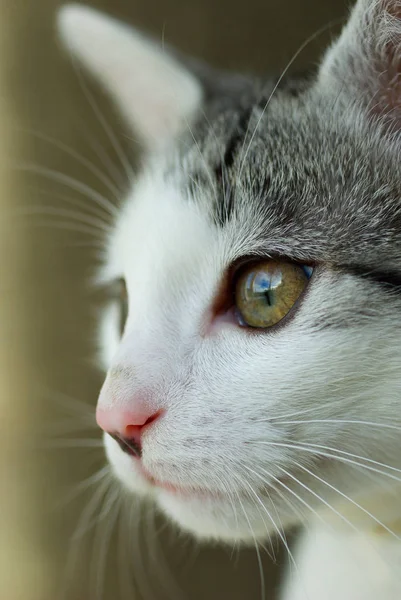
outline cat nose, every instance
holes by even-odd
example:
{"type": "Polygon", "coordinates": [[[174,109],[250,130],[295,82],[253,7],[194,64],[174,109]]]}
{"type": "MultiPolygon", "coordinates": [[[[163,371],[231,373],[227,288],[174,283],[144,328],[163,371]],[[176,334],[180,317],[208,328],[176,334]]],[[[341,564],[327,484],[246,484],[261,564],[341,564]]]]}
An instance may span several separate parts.
{"type": "Polygon", "coordinates": [[[96,412],[96,418],[98,425],[116,441],[124,452],[133,456],[140,458],[142,454],[142,439],[143,433],[147,430],[158,420],[162,413],[160,410],[155,412],[147,411],[143,409],[133,410],[124,410],[120,408],[116,408],[106,409],[98,408],[96,412]]]}

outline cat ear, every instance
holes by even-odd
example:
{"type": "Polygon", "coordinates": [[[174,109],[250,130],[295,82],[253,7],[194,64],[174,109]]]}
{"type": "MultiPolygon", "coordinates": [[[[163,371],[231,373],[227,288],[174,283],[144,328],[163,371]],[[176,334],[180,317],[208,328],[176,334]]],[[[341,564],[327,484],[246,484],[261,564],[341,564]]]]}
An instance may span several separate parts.
{"type": "Polygon", "coordinates": [[[61,8],[58,14],[58,29],[63,42],[72,53],[100,82],[117,104],[125,118],[135,131],[141,135],[147,147],[156,148],[180,133],[200,106],[202,95],[202,89],[197,79],[171,56],[131,27],[91,8],[77,4],[70,4],[61,8]]]}
{"type": "Polygon", "coordinates": [[[337,94],[347,95],[350,100],[364,105],[372,113],[387,117],[394,122],[398,120],[401,127],[401,0],[358,0],[340,37],[327,52],[319,71],[318,85],[321,90],[330,90],[337,94]]]}

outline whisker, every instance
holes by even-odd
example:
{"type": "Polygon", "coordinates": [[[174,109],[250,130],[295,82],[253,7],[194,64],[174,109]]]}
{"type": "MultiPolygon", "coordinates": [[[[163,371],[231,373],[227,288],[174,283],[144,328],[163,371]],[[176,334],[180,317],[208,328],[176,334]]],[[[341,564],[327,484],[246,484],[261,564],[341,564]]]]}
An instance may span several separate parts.
{"type": "Polygon", "coordinates": [[[99,483],[91,498],[81,513],[81,514],[75,529],[70,539],[66,563],[63,576],[63,584],[61,594],[61,600],[66,599],[69,587],[74,578],[74,572],[76,571],[77,563],[82,547],[82,538],[88,529],[87,526],[91,519],[97,507],[100,503],[110,484],[110,480],[106,478],[99,483]]]}
{"type": "Polygon", "coordinates": [[[382,470],[377,469],[371,466],[361,463],[355,461],[345,457],[327,453],[316,449],[310,448],[301,444],[289,444],[277,442],[271,442],[257,441],[253,443],[289,448],[287,449],[294,449],[301,450],[308,453],[315,455],[316,457],[321,456],[333,459],[356,466],[361,467],[365,469],[379,474],[394,480],[394,481],[401,482],[401,478],[395,476],[382,470]]]}
{"type": "MultiPolygon", "coordinates": [[[[138,503],[135,507],[131,505],[130,518],[130,531],[135,524],[135,533],[132,537],[132,543],[136,542],[136,546],[132,547],[136,557],[135,582],[137,585],[142,596],[146,598],[156,598],[157,594],[155,595],[151,584],[147,576],[148,570],[144,562],[142,555],[143,551],[141,529],[143,512],[145,508],[143,503],[138,503]],[[136,516],[134,508],[139,512],[136,516]]],[[[145,536],[146,543],[148,544],[148,540],[145,536]]]]}
{"type": "Polygon", "coordinates": [[[299,424],[322,423],[347,424],[364,425],[380,429],[386,429],[401,432],[401,426],[391,424],[383,423],[377,423],[368,421],[360,420],[355,420],[335,419],[329,418],[331,419],[314,419],[306,420],[284,421],[280,421],[280,424],[299,424]]]}
{"type": "MultiPolygon", "coordinates": [[[[386,531],[390,535],[399,541],[401,541],[401,538],[392,530],[381,521],[374,515],[355,501],[350,497],[342,492],[336,487],[332,485],[328,482],[311,471],[304,466],[294,461],[294,464],[301,469],[331,489],[364,513],[368,516],[378,525],[386,531]]],[[[369,546],[380,556],[382,555],[378,550],[373,544],[369,542],[369,546]]],[[[398,566],[394,571],[399,579],[401,579],[401,576],[398,570],[398,566]]],[[[386,557],[385,562],[388,563],[388,557],[386,557]]],[[[354,528],[357,532],[359,531],[355,528],[354,528]]]]}
{"type": "MultiPolygon", "coordinates": [[[[169,596],[174,600],[184,600],[183,590],[179,587],[178,583],[172,573],[170,566],[169,566],[164,553],[162,543],[158,535],[156,527],[156,512],[154,507],[149,507],[147,512],[149,529],[153,530],[153,538],[154,542],[153,547],[153,552],[150,554],[152,558],[154,566],[160,571],[160,575],[164,575],[164,579],[160,577],[161,584],[162,589],[168,591],[169,596]]],[[[157,569],[152,569],[153,574],[157,572],[157,569]]]]}
{"type": "Polygon", "coordinates": [[[337,493],[368,516],[384,529],[391,535],[401,542],[401,538],[388,527],[379,520],[373,514],[347,495],[331,484],[311,471],[306,467],[302,465],[296,461],[293,463],[299,468],[306,472],[313,477],[337,493]]]}
{"type": "Polygon", "coordinates": [[[359,533],[358,529],[341,513],[336,509],[332,506],[318,494],[292,474],[282,467],[278,467],[280,471],[282,471],[286,476],[290,478],[317,499],[323,504],[331,511],[335,514],[353,530],[357,533],[359,533]]]}
{"type": "MultiPolygon", "coordinates": [[[[332,512],[339,517],[341,521],[348,525],[353,532],[358,536],[360,535],[359,529],[341,513],[333,507],[330,503],[325,500],[308,486],[301,481],[296,477],[280,466],[279,468],[286,476],[290,478],[296,483],[317,499],[332,512]]],[[[373,544],[367,541],[368,545],[374,550],[376,554],[379,554],[377,550],[373,545],[373,544]]],[[[330,527],[334,532],[335,528],[330,527]]]]}
{"type": "Polygon", "coordinates": [[[88,215],[67,209],[45,206],[40,207],[23,207],[25,208],[17,213],[25,216],[34,215],[45,215],[65,217],[73,219],[75,221],[92,226],[94,230],[98,229],[107,233],[111,233],[111,227],[102,220],[88,215]]]}
{"type": "MultiPolygon", "coordinates": [[[[337,19],[327,23],[312,34],[304,41],[293,55],[282,72],[266,102],[257,122],[250,140],[244,155],[242,157],[240,166],[238,180],[240,180],[245,162],[253,141],[264,115],[270,103],[283,79],[295,61],[307,46],[314,40],[334,25],[342,22],[344,19],[337,19]]],[[[248,129],[247,129],[244,141],[245,145],[248,129]]],[[[249,122],[248,127],[249,129],[249,122]]]]}
{"type": "Polygon", "coordinates": [[[98,432],[99,429],[94,416],[91,417],[85,416],[76,417],[67,417],[61,424],[59,421],[55,422],[46,422],[45,433],[50,439],[57,438],[60,436],[85,431],[92,429],[98,432]]]}
{"type": "MultiPolygon", "coordinates": [[[[231,508],[235,519],[236,526],[236,530],[238,531],[239,525],[237,510],[236,510],[232,495],[229,484],[229,482],[226,482],[226,473],[224,473],[222,469],[219,469],[220,482],[223,487],[224,488],[230,503],[231,508]]],[[[233,543],[233,546],[231,556],[232,557],[236,549],[237,551],[237,558],[239,551],[239,540],[236,538],[233,543]]],[[[231,468],[227,464],[226,471],[232,472],[231,468]]]]}
{"type": "Polygon", "coordinates": [[[61,502],[59,507],[61,508],[66,505],[69,504],[82,493],[92,486],[97,484],[107,477],[111,475],[110,467],[106,465],[76,485],[71,492],[63,497],[63,501],[61,502]]]}
{"type": "MultiPolygon", "coordinates": [[[[228,192],[226,188],[226,172],[227,174],[226,166],[224,160],[224,155],[223,150],[224,149],[220,148],[220,153],[221,175],[221,179],[223,190],[223,208],[224,212],[223,216],[223,220],[227,222],[229,215],[229,205],[228,201],[229,197],[228,192]]],[[[202,115],[206,122],[209,128],[209,130],[212,134],[216,142],[216,146],[218,149],[221,145],[216,135],[215,130],[209,120],[204,110],[202,108],[202,115]]]]}
{"type": "Polygon", "coordinates": [[[94,418],[94,406],[83,401],[75,397],[59,391],[50,389],[44,389],[43,394],[50,400],[56,403],[65,410],[69,412],[74,416],[78,413],[94,418]]]}
{"type": "Polygon", "coordinates": [[[81,69],[79,63],[77,63],[71,51],[70,55],[71,63],[85,97],[108,138],[113,148],[125,171],[128,181],[133,181],[135,175],[132,167],[117,137],[103,115],[93,95],[89,89],[86,83],[81,69]]]}
{"type": "Polygon", "coordinates": [[[210,182],[216,201],[218,197],[216,185],[213,179],[210,168],[208,165],[199,145],[198,141],[196,139],[192,129],[187,119],[184,120],[188,129],[195,145],[201,159],[206,173],[210,182]]]}
{"type": "Polygon", "coordinates": [[[243,512],[245,518],[248,524],[249,530],[254,541],[254,545],[256,553],[258,563],[260,579],[261,595],[261,600],[266,600],[266,591],[264,574],[263,565],[260,552],[256,538],[252,527],[250,523],[249,518],[244,507],[241,499],[239,494],[234,490],[235,495],[236,495],[241,508],[243,512]]]}
{"type": "Polygon", "coordinates": [[[105,567],[110,546],[111,539],[119,513],[120,505],[118,501],[118,493],[113,495],[109,493],[110,498],[105,498],[104,503],[105,507],[101,512],[108,516],[108,520],[99,519],[97,523],[93,543],[93,550],[92,560],[89,569],[89,579],[91,583],[91,588],[94,592],[94,598],[97,600],[102,600],[104,595],[105,567]]]}
{"type": "Polygon", "coordinates": [[[20,163],[14,167],[16,170],[33,173],[70,188],[91,200],[96,204],[102,207],[111,215],[117,218],[119,216],[119,212],[115,206],[104,196],[86,184],[73,177],[53,169],[52,169],[31,163],[20,163]]]}
{"type": "MultiPolygon", "coordinates": [[[[261,419],[259,419],[255,422],[271,422],[278,421],[292,417],[309,413],[316,413],[316,406],[314,406],[307,409],[303,409],[298,411],[296,411],[282,415],[272,416],[273,417],[268,417],[261,419]]],[[[332,406],[332,404],[329,405],[332,406]]],[[[342,400],[341,403],[342,405],[342,400]]]]}
{"type": "MultiPolygon", "coordinates": [[[[325,522],[322,516],[316,511],[303,499],[293,490],[292,490],[282,481],[266,470],[262,469],[260,470],[266,474],[270,480],[272,479],[279,485],[292,495],[312,513],[318,519],[323,523],[325,522]]],[[[266,483],[271,484],[265,480],[262,476],[255,472],[255,473],[262,481],[266,486],[266,483]]],[[[274,491],[282,495],[279,490],[275,486],[274,491]]]]}
{"type": "Polygon", "coordinates": [[[98,521],[98,517],[91,519],[98,506],[102,504],[104,497],[109,491],[111,484],[111,479],[105,478],[99,485],[95,491],[91,499],[86,506],[82,513],[75,530],[72,535],[71,540],[73,542],[79,542],[85,535],[98,521]]]}
{"type": "Polygon", "coordinates": [[[45,443],[41,444],[42,447],[47,448],[61,449],[62,448],[103,448],[103,444],[102,440],[98,439],[84,438],[79,438],[75,439],[62,439],[50,441],[45,443]]]}
{"type": "Polygon", "coordinates": [[[93,205],[92,203],[88,203],[78,198],[73,197],[51,191],[35,186],[27,186],[27,189],[32,190],[32,193],[39,194],[43,197],[47,197],[53,200],[59,200],[70,205],[75,206],[81,209],[83,214],[90,213],[102,220],[105,225],[112,226],[108,222],[104,220],[106,216],[109,217],[110,213],[105,211],[103,208],[99,208],[98,205],[93,205]]]}
{"type": "Polygon", "coordinates": [[[363,456],[345,451],[341,450],[328,446],[306,442],[302,442],[303,445],[313,448],[316,448],[331,451],[336,453],[365,461],[372,464],[386,468],[397,473],[401,473],[401,469],[396,468],[386,464],[363,456]]]}
{"type": "Polygon", "coordinates": [[[76,233],[82,233],[86,234],[98,239],[100,243],[104,237],[99,230],[95,230],[91,228],[84,225],[78,224],[74,222],[61,222],[57,220],[46,219],[48,220],[44,220],[36,222],[31,222],[30,225],[32,227],[48,227],[52,229],[56,229],[75,232],[76,233]]]}
{"type": "Polygon", "coordinates": [[[121,192],[119,196],[120,201],[124,190],[128,187],[129,183],[126,176],[124,180],[124,177],[108,154],[104,147],[93,137],[91,133],[83,131],[85,132],[83,134],[89,146],[95,153],[101,162],[108,172],[113,178],[114,183],[121,192]]]}
{"type": "Polygon", "coordinates": [[[90,161],[71,147],[64,143],[38,131],[30,129],[22,129],[23,132],[42,140],[52,146],[57,148],[73,158],[95,176],[114,196],[118,200],[121,196],[121,190],[98,168],[90,161]]]}
{"type": "Polygon", "coordinates": [[[131,553],[130,544],[129,544],[131,532],[127,524],[128,520],[127,515],[127,498],[122,494],[121,499],[122,502],[119,514],[118,538],[117,549],[119,559],[118,562],[118,568],[119,582],[123,597],[129,600],[135,597],[135,589],[132,578],[130,574],[131,567],[130,563],[131,553]]]}
{"type": "MultiPolygon", "coordinates": [[[[251,485],[244,481],[244,482],[254,495],[255,499],[261,506],[266,513],[270,521],[278,535],[284,546],[287,552],[291,562],[294,567],[301,585],[306,593],[306,597],[309,598],[309,596],[304,586],[300,573],[298,566],[288,544],[284,530],[282,533],[277,525],[271,515],[251,485]]],[[[249,471],[256,475],[258,474],[249,467],[246,467],[249,471]]]]}
{"type": "MultiPolygon", "coordinates": [[[[266,552],[272,562],[276,562],[276,558],[273,545],[273,542],[270,531],[265,522],[264,517],[258,505],[256,503],[256,507],[261,517],[266,529],[266,533],[270,548],[271,552],[267,550],[264,546],[262,546],[266,552]]],[[[234,471],[232,475],[239,483],[242,489],[247,486],[247,483],[240,478],[234,471]]],[[[247,496],[251,498],[251,499],[254,504],[254,499],[250,494],[248,490],[246,490],[247,496]]],[[[259,540],[258,544],[261,546],[261,542],[259,540]]],[[[243,468],[248,469],[244,464],[243,468]]]]}

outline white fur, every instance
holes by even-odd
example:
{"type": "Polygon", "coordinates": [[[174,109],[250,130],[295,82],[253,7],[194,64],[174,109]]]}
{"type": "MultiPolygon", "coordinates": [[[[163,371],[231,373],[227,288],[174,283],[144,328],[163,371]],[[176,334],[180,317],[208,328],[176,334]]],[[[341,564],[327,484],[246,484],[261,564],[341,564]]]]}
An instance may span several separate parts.
{"type": "Polygon", "coordinates": [[[283,598],[291,600],[337,600],[341,599],[358,600],[398,600],[401,596],[401,544],[388,536],[377,534],[356,534],[349,532],[330,530],[318,521],[309,525],[307,530],[298,545],[297,552],[299,572],[294,571],[287,578],[283,592],[283,598]]]}
{"type": "MultiPolygon", "coordinates": [[[[102,407],[127,407],[131,398],[146,396],[153,410],[165,409],[164,416],[143,438],[143,466],[158,480],[194,491],[185,495],[149,486],[134,463],[106,436],[107,453],[116,474],[128,488],[152,496],[171,518],[199,537],[252,542],[303,519],[313,522],[300,546],[299,579],[288,582],[286,596],[290,600],[374,600],[395,600],[401,597],[398,578],[391,569],[383,569],[382,555],[400,571],[401,545],[394,537],[377,538],[371,533],[380,521],[391,523],[397,515],[399,492],[392,477],[401,467],[401,433],[395,429],[375,427],[374,423],[400,424],[401,409],[399,364],[401,341],[394,332],[392,315],[384,306],[381,324],[359,334],[352,329],[327,329],[311,336],[311,330],[320,313],[336,309],[339,294],[351,304],[362,290],[363,283],[351,277],[338,280],[326,272],[316,273],[309,293],[293,320],[275,333],[251,335],[231,322],[215,321],[210,308],[225,269],[238,257],[258,248],[250,230],[240,229],[240,217],[223,228],[214,227],[202,207],[208,199],[190,198],[182,192],[183,174],[166,177],[163,154],[160,150],[130,192],[109,244],[109,258],[102,275],[105,281],[124,276],[129,291],[129,315],[123,339],[117,340],[117,318],[112,309],[104,315],[103,339],[104,363],[109,371],[100,399],[102,407]],[[349,462],[356,454],[391,466],[389,479],[362,469],[354,469],[349,462]],[[302,450],[299,445],[310,442],[322,446],[317,478],[309,472],[317,456],[302,450]],[[343,460],[326,460],[331,448],[341,449],[343,460]],[[387,484],[391,490],[377,502],[378,486],[387,484]],[[317,510],[328,526],[318,525],[317,510]],[[332,522],[336,511],[345,518],[332,522]],[[289,437],[296,447],[286,446],[289,437]],[[344,420],[362,422],[345,425],[344,420]]],[[[171,139],[191,119],[202,98],[194,78],[131,30],[91,10],[73,6],[61,11],[61,30],[70,47],[112,93],[130,123],[141,131],[150,146],[154,138],[171,139]],[[163,97],[163,106],[151,103],[163,97]]],[[[349,47],[354,21],[326,59],[320,77],[333,85],[332,62],[349,47]]],[[[373,3],[361,0],[355,14],[373,3]]]]}
{"type": "MultiPolygon", "coordinates": [[[[210,225],[195,204],[182,196],[171,180],[165,182],[161,165],[152,169],[152,177],[145,175],[138,182],[122,213],[110,246],[110,259],[103,277],[125,276],[129,288],[130,311],[124,336],[117,349],[108,338],[103,342],[111,369],[123,370],[120,379],[108,380],[103,398],[117,400],[122,377],[126,377],[133,395],[150,388],[155,410],[162,408],[167,410],[163,423],[147,435],[144,442],[144,465],[158,479],[185,486],[203,486],[212,490],[230,487],[233,494],[245,493],[242,499],[256,537],[264,537],[274,527],[246,495],[249,485],[259,491],[262,480],[255,474],[241,472],[241,462],[268,481],[265,469],[274,477],[281,477],[280,466],[291,470],[292,459],[303,460],[298,451],[247,443],[257,441],[285,443],[289,428],[280,428],[275,421],[284,416],[313,408],[313,413],[297,419],[357,419],[369,422],[392,422],[394,400],[400,392],[400,380],[394,381],[394,373],[398,368],[398,358],[389,355],[387,344],[379,345],[377,341],[386,327],[384,322],[370,340],[357,337],[354,332],[324,332],[319,338],[309,335],[310,322],[336,298],[326,295],[330,285],[328,274],[317,277],[309,297],[294,320],[280,332],[250,337],[242,330],[229,323],[221,323],[210,336],[205,335],[210,305],[225,268],[245,249],[236,226],[222,230],[210,225]],[[326,355],[330,357],[333,372],[342,374],[342,380],[331,380],[326,355]],[[360,383],[367,372],[372,381],[369,395],[360,383]],[[375,347],[375,360],[366,357],[366,345],[375,347]],[[238,481],[231,477],[230,468],[241,474],[238,481]],[[206,469],[201,462],[208,458],[214,459],[206,469]],[[321,397],[321,389],[326,389],[326,397],[321,397]],[[189,440],[193,447],[184,447],[189,440]]],[[[229,502],[211,501],[217,520],[204,504],[174,497],[162,490],[155,494],[169,514],[201,536],[253,537],[241,513],[241,504],[237,505],[238,528],[229,502]],[[224,514],[227,527],[220,521],[224,514]]],[[[294,425],[299,441],[312,441],[389,463],[387,444],[377,447],[387,437],[389,441],[397,437],[399,432],[376,430],[368,426],[363,436],[359,425],[356,440],[341,424],[307,423],[294,425]]],[[[326,466],[320,475],[346,493],[371,484],[364,475],[351,481],[345,464],[339,473],[334,466],[326,466]]],[[[330,502],[339,503],[339,495],[307,476],[301,480],[330,502]]],[[[271,492],[282,523],[295,520],[281,500],[271,492]]],[[[322,504],[298,487],[287,481],[288,486],[314,508],[322,504]]],[[[358,283],[350,280],[342,282],[341,295],[358,295],[358,283]]],[[[122,480],[132,488],[132,468],[124,455],[114,453],[114,459],[130,466],[122,480]]],[[[375,509],[377,519],[386,518],[387,510],[375,509]]],[[[372,519],[368,518],[357,526],[371,528],[372,519]]],[[[268,502],[266,507],[275,521],[277,516],[268,502]]],[[[302,510],[302,504],[290,495],[289,499],[302,510]]],[[[401,468],[399,456],[393,466],[401,468]]],[[[386,336],[392,336],[390,321],[386,336]]],[[[249,241],[247,251],[255,249],[249,241]]],[[[116,444],[108,438],[109,447],[116,444]]]]}

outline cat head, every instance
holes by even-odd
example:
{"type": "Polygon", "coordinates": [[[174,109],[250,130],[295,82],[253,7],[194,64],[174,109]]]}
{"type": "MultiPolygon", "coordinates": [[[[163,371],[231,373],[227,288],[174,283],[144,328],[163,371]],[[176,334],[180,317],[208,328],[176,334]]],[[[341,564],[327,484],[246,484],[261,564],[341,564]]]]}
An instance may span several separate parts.
{"type": "Polygon", "coordinates": [[[97,420],[105,430],[105,447],[114,472],[128,489],[150,496],[175,521],[201,538],[255,540],[316,510],[340,499],[338,491],[350,495],[376,484],[362,457],[401,466],[400,437],[392,426],[401,413],[400,338],[401,290],[401,83],[401,1],[359,0],[342,34],[325,55],[316,74],[306,81],[260,79],[217,72],[164,50],[129,26],[81,5],[66,5],[59,14],[59,32],[68,47],[112,95],[129,129],[144,142],[143,166],[123,204],[108,242],[108,257],[101,274],[104,282],[125,281],[126,293],[104,313],[101,342],[107,375],[98,401],[97,420]],[[123,332],[119,334],[120,310],[126,304],[127,316],[123,332]]]}

